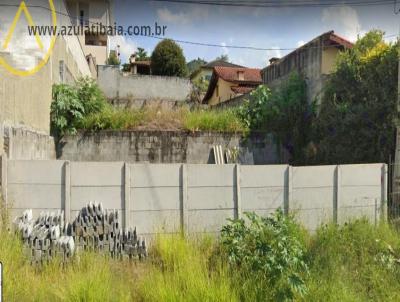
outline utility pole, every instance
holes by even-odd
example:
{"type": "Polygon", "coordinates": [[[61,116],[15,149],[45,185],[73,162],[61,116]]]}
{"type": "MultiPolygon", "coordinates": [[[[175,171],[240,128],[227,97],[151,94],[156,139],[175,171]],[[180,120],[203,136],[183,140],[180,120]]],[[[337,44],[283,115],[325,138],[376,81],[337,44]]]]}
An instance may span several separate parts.
{"type": "MultiPolygon", "coordinates": [[[[398,78],[397,102],[397,106],[396,127],[396,135],[395,158],[393,170],[392,189],[392,204],[398,206],[400,205],[400,121],[399,123],[400,117],[400,26],[399,29],[399,34],[397,43],[398,49],[398,59],[399,63],[398,78]]],[[[397,5],[397,1],[395,1],[394,8],[394,12],[397,16],[400,12],[400,8],[397,5]]]]}

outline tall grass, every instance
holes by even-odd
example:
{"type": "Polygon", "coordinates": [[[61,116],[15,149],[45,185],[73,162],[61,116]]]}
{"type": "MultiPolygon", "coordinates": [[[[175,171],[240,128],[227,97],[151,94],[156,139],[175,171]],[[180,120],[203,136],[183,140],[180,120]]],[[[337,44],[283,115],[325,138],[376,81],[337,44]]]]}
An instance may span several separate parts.
{"type": "Polygon", "coordinates": [[[320,228],[315,235],[311,237],[308,254],[311,272],[309,280],[309,294],[306,301],[400,301],[400,236],[395,230],[386,224],[382,224],[376,227],[372,225],[366,220],[358,220],[340,227],[330,225],[320,228]]]}
{"type": "MultiPolygon", "coordinates": [[[[255,295],[253,284],[258,284],[257,275],[250,272],[243,274],[239,266],[231,267],[218,240],[210,237],[204,237],[185,239],[178,235],[160,236],[152,242],[149,259],[145,262],[120,262],[94,253],[82,253],[70,263],[64,266],[57,260],[39,268],[29,265],[28,258],[24,255],[20,238],[3,227],[0,230],[0,260],[3,264],[4,272],[4,301],[253,301],[276,301],[272,291],[261,299],[255,295]]],[[[340,227],[333,225],[320,227],[315,234],[309,234],[306,239],[303,234],[291,234],[295,236],[301,236],[300,240],[304,240],[306,247],[306,260],[309,267],[309,273],[305,280],[308,290],[303,297],[296,296],[295,301],[400,301],[400,235],[387,225],[373,226],[365,220],[359,220],[340,227]]],[[[278,290],[281,283],[275,284],[274,291],[278,290]]],[[[268,289],[271,284],[264,284],[268,289]]]]}
{"type": "Polygon", "coordinates": [[[246,132],[247,128],[234,111],[230,110],[223,110],[219,111],[209,110],[199,110],[191,111],[186,108],[182,108],[175,110],[163,110],[153,107],[142,109],[116,109],[108,106],[100,112],[89,114],[81,120],[78,126],[80,129],[91,130],[127,130],[134,129],[157,130],[172,130],[197,131],[240,132],[246,132]]]}
{"type": "Polygon", "coordinates": [[[140,289],[141,297],[146,301],[238,301],[236,294],[231,285],[232,285],[228,270],[225,264],[220,261],[213,262],[211,267],[209,262],[214,250],[213,240],[198,240],[188,241],[178,235],[170,237],[162,236],[157,239],[153,250],[156,254],[156,259],[149,274],[145,276],[140,289]]]}

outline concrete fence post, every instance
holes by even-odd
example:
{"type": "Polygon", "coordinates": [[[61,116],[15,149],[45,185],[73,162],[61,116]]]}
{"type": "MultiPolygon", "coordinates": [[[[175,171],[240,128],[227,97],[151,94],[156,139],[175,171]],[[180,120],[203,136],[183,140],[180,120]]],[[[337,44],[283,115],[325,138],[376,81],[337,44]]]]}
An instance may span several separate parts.
{"type": "Polygon", "coordinates": [[[234,218],[236,219],[240,219],[242,215],[241,193],[240,186],[240,165],[238,164],[235,165],[234,173],[235,177],[234,176],[235,182],[235,184],[234,184],[236,188],[235,192],[234,209],[234,218]]]}
{"type": "Polygon", "coordinates": [[[287,166],[287,170],[285,174],[285,188],[286,192],[284,202],[284,214],[287,215],[289,214],[290,207],[290,203],[292,198],[293,192],[293,167],[289,165],[287,166]]]}
{"type": "Polygon", "coordinates": [[[341,198],[341,169],[340,165],[337,165],[335,171],[334,192],[333,211],[333,219],[334,223],[338,224],[339,220],[339,213],[341,198]]]}
{"type": "Polygon", "coordinates": [[[4,154],[0,156],[1,164],[0,176],[1,184],[1,196],[2,196],[5,207],[7,208],[7,200],[8,202],[7,193],[7,163],[7,156],[8,155],[4,154]]]}
{"type": "Polygon", "coordinates": [[[125,162],[124,167],[124,203],[123,207],[124,215],[124,221],[123,228],[127,229],[131,226],[130,221],[131,203],[131,192],[130,188],[131,180],[130,166],[129,164],[125,162]]]}
{"type": "Polygon", "coordinates": [[[385,164],[382,165],[381,174],[381,193],[380,210],[381,214],[380,217],[383,221],[387,221],[388,203],[388,191],[387,187],[388,181],[388,166],[385,164]]]}
{"type": "Polygon", "coordinates": [[[64,214],[65,222],[71,222],[71,165],[70,161],[65,161],[64,168],[64,210],[64,214]]]}
{"type": "Polygon", "coordinates": [[[182,164],[180,170],[180,193],[181,197],[180,204],[180,226],[182,231],[185,235],[188,234],[188,210],[187,206],[188,194],[188,181],[187,170],[187,166],[186,164],[182,164]]]}

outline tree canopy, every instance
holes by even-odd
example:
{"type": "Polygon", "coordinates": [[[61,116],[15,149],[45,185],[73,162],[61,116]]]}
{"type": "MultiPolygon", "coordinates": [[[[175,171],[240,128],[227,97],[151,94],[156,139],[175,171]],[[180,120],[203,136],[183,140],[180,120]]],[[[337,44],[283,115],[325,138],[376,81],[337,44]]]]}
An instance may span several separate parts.
{"type": "Polygon", "coordinates": [[[172,40],[168,39],[165,39],[158,44],[154,50],[151,57],[151,63],[152,73],[155,75],[170,76],[174,76],[183,77],[187,75],[187,70],[186,61],[182,51],[181,47],[172,40]]]}
{"type": "Polygon", "coordinates": [[[395,125],[397,117],[396,102],[397,102],[398,44],[387,44],[383,38],[384,32],[375,30],[368,33],[356,42],[354,48],[340,54],[336,64],[336,70],[332,75],[329,81],[324,95],[314,133],[314,140],[317,146],[317,152],[313,160],[318,163],[351,163],[374,162],[387,162],[395,147],[395,125]]]}

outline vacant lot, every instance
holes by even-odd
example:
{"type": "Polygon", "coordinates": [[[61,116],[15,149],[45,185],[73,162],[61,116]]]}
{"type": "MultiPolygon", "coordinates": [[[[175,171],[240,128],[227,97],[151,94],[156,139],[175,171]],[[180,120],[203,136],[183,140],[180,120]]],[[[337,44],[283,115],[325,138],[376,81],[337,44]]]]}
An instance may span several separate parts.
{"type": "Polygon", "coordinates": [[[91,253],[79,254],[71,263],[64,265],[56,261],[39,268],[30,265],[22,251],[22,246],[18,237],[8,232],[3,221],[0,237],[0,259],[4,265],[4,301],[11,301],[290,301],[400,301],[400,235],[388,225],[373,226],[364,220],[356,221],[340,227],[333,225],[322,226],[315,234],[308,234],[291,219],[278,213],[267,219],[251,215],[246,221],[227,222],[218,241],[212,237],[203,236],[184,239],[179,235],[161,236],[153,241],[149,258],[144,262],[122,262],[91,253]]]}

